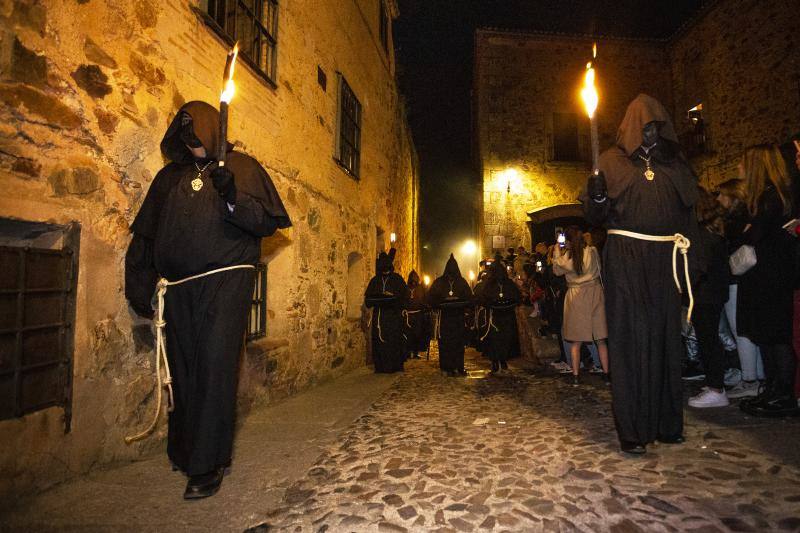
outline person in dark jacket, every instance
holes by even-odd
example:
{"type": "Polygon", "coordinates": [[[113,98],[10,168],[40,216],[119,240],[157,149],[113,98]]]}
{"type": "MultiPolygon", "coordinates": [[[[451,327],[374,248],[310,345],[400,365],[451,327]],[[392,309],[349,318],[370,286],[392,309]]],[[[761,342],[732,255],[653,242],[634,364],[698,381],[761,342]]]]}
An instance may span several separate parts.
{"type": "Polygon", "coordinates": [[[697,408],[723,407],[729,405],[724,386],[725,360],[724,350],[719,335],[719,325],[723,307],[728,299],[729,273],[727,247],[724,237],[724,210],[711,193],[699,187],[699,196],[696,210],[699,226],[698,236],[692,244],[692,251],[697,257],[693,274],[695,306],[693,317],[693,323],[699,347],[699,354],[705,370],[706,388],[697,395],[689,399],[689,406],[697,408]]]}
{"type": "Polygon", "coordinates": [[[492,371],[497,372],[508,368],[507,360],[518,354],[519,350],[515,308],[520,304],[521,297],[519,288],[508,276],[506,267],[502,264],[502,259],[498,254],[492,265],[489,277],[480,293],[480,304],[488,310],[488,323],[485,331],[481,331],[481,336],[486,339],[486,348],[487,354],[492,363],[492,371]]]}
{"type": "Polygon", "coordinates": [[[268,174],[255,159],[228,146],[224,167],[216,161],[222,141],[219,137],[219,114],[213,106],[195,100],[180,108],[161,141],[161,152],[171,162],[157,174],[131,227],[133,237],[126,255],[125,294],[136,314],[152,318],[151,299],[159,276],[171,282],[199,276],[167,289],[164,310],[167,356],[173,379],[174,405],[169,417],[167,452],[174,467],[189,476],[184,497],[189,500],[215,495],[232,457],[238,364],[246,329],[254,283],[254,266],[260,258],[260,239],[292,224],[268,174]]]}
{"type": "Polygon", "coordinates": [[[402,314],[410,296],[410,292],[406,284],[400,275],[394,272],[392,260],[394,256],[394,250],[389,253],[381,252],[376,263],[376,275],[370,280],[365,293],[365,307],[372,309],[371,331],[374,368],[376,373],[391,373],[403,371],[405,356],[404,319],[402,314]]]}
{"type": "Polygon", "coordinates": [[[472,304],[472,292],[468,283],[461,275],[458,265],[452,253],[446,264],[443,274],[433,282],[428,294],[429,305],[436,310],[438,327],[436,333],[438,344],[440,369],[452,377],[458,374],[465,375],[464,358],[465,347],[468,341],[467,329],[465,324],[467,310],[472,304]]]}
{"type": "Polygon", "coordinates": [[[739,169],[743,178],[750,221],[743,235],[743,243],[754,247],[757,263],[740,277],[737,316],[739,334],[748,337],[759,346],[764,361],[766,384],[763,393],[751,400],[745,400],[739,405],[743,410],[755,416],[783,416],[797,413],[797,404],[794,391],[795,361],[792,345],[792,326],[794,271],[794,238],[782,227],[791,217],[793,210],[791,188],[786,166],[778,149],[770,144],[747,148],[739,169]]]}

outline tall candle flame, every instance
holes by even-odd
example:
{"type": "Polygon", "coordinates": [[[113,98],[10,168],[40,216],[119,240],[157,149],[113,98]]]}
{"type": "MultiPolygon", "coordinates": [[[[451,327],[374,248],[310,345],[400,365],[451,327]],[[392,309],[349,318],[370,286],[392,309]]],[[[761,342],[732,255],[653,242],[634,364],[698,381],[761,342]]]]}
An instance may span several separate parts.
{"type": "Polygon", "coordinates": [[[595,70],[593,67],[591,62],[587,63],[584,79],[584,84],[581,90],[581,96],[587,113],[590,119],[592,118],[598,106],[599,98],[595,85],[595,70]]]}
{"type": "Polygon", "coordinates": [[[220,101],[229,104],[233,97],[235,92],[235,84],[233,80],[234,69],[238,55],[238,43],[237,41],[229,55],[228,61],[228,65],[226,65],[227,74],[224,89],[221,94],[220,101]]]}
{"type": "Polygon", "coordinates": [[[429,286],[431,282],[430,276],[426,275],[423,276],[424,284],[425,286],[429,286]]]}

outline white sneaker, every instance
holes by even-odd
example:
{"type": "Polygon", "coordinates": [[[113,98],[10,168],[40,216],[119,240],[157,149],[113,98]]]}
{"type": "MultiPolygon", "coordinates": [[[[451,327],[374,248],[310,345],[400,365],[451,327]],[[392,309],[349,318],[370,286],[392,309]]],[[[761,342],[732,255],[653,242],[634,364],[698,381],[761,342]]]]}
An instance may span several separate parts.
{"type": "Polygon", "coordinates": [[[754,381],[749,382],[742,380],[734,386],[726,390],[728,399],[736,399],[748,397],[754,397],[758,395],[759,387],[759,382],[754,380],[754,381]]]}
{"type": "Polygon", "coordinates": [[[724,380],[724,385],[727,387],[732,387],[736,385],[741,382],[742,376],[741,371],[737,368],[730,368],[725,371],[724,380]]]}
{"type": "Polygon", "coordinates": [[[706,389],[696,396],[690,398],[688,403],[690,407],[701,408],[705,408],[724,407],[729,405],[729,401],[725,392],[717,392],[710,389],[706,389]]]}

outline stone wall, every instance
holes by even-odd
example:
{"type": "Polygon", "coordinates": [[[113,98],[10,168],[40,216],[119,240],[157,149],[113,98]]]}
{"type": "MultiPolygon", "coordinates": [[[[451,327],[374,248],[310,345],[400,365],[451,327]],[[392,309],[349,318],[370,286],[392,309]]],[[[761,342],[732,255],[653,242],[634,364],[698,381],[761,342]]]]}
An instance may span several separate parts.
{"type": "MultiPolygon", "coordinates": [[[[585,38],[479,30],[476,35],[475,75],[478,143],[483,176],[483,233],[482,240],[484,255],[492,248],[491,235],[505,235],[506,246],[530,245],[530,234],[527,228],[527,212],[549,206],[575,202],[590,168],[589,158],[575,162],[552,162],[553,112],[577,113],[580,117],[579,134],[582,152],[590,156],[588,122],[579,95],[586,63],[591,57],[592,40],[585,38]]],[[[671,98],[667,52],[662,44],[643,41],[600,39],[597,86],[601,101],[597,116],[601,150],[613,144],[618,126],[630,101],[640,92],[647,92],[670,106],[671,98]]]]}
{"type": "Polygon", "coordinates": [[[713,4],[703,15],[676,36],[670,50],[674,92],[675,116],[685,131],[689,122],[680,119],[693,107],[701,103],[710,153],[692,160],[702,184],[711,187],[738,174],[736,170],[742,150],[752,144],[767,142],[781,143],[800,130],[800,10],[796,0],[721,0],[713,4]]]}
{"type": "MultiPolygon", "coordinates": [[[[685,133],[691,126],[686,112],[701,102],[711,151],[691,160],[702,184],[710,187],[736,174],[736,166],[743,147],[760,142],[784,142],[790,134],[800,131],[800,22],[796,0],[719,0],[709,3],[698,16],[667,41],[639,41],[599,38],[598,87],[601,100],[598,115],[601,150],[611,145],[627,104],[640,91],[660,99],[672,112],[678,133],[685,133]]],[[[491,248],[491,235],[505,235],[507,246],[530,243],[526,213],[546,206],[574,202],[585,181],[588,165],[548,162],[553,111],[581,112],[577,93],[593,41],[578,36],[527,34],[481,29],[476,33],[475,92],[477,111],[477,136],[484,187],[482,237],[484,252],[491,248]],[[515,170],[509,193],[507,168],[515,170]]],[[[582,124],[581,143],[588,136],[586,123],[582,124]]]]}
{"type": "MultiPolygon", "coordinates": [[[[199,0],[1,0],[0,5],[0,165],[0,216],[57,223],[79,222],[82,226],[75,330],[73,430],[64,435],[60,409],[47,409],[19,419],[0,421],[0,501],[9,504],[17,496],[87,471],[93,465],[132,459],[163,445],[164,421],[156,437],[127,447],[121,438],[144,425],[151,414],[153,390],[152,336],[150,323],[136,318],[123,299],[123,261],[132,221],[156,172],[165,164],[158,147],[165,128],[181,104],[194,99],[217,101],[227,47],[194,10],[199,0]]],[[[241,63],[236,71],[237,93],[232,105],[229,132],[239,149],[256,157],[269,171],[295,225],[263,242],[263,260],[268,263],[268,338],[250,344],[242,361],[241,406],[271,401],[365,363],[365,320],[357,305],[348,315],[346,303],[360,297],[372,272],[376,251],[387,246],[390,231],[398,234],[398,267],[403,273],[416,264],[416,157],[395,81],[393,53],[386,53],[379,40],[378,2],[367,0],[280,1],[276,85],[272,86],[241,63]],[[363,105],[361,179],[353,180],[334,161],[337,103],[337,71],[342,73],[363,105]],[[327,74],[327,91],[318,84],[317,66],[327,74]]]]}

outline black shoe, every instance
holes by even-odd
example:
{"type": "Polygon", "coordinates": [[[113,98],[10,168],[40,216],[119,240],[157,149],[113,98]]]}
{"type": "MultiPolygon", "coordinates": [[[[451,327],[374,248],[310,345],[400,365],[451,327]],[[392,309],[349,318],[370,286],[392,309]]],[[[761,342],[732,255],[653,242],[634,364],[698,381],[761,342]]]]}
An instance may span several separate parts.
{"type": "Polygon", "coordinates": [[[664,444],[683,444],[686,440],[684,436],[680,434],[675,435],[663,436],[657,437],[657,441],[664,444]]]}
{"type": "Polygon", "coordinates": [[[581,381],[580,380],[579,375],[577,375],[573,374],[571,379],[570,382],[572,386],[577,386],[581,385],[581,381]]]}
{"type": "Polygon", "coordinates": [[[222,483],[224,472],[224,468],[218,468],[210,472],[203,474],[190,476],[186,488],[183,498],[189,500],[206,498],[212,496],[217,493],[222,483]]]}
{"type": "Polygon", "coordinates": [[[459,370],[458,369],[457,373],[462,376],[466,376],[468,374],[466,370],[463,368],[459,370]]]}
{"type": "Polygon", "coordinates": [[[501,360],[500,363],[500,368],[504,370],[506,370],[508,369],[508,365],[507,361],[503,360],[501,360]]]}
{"type": "Polygon", "coordinates": [[[607,384],[607,385],[611,385],[611,381],[610,374],[608,373],[604,373],[603,372],[602,377],[603,382],[607,384]]]}
{"type": "Polygon", "coordinates": [[[761,402],[742,403],[741,406],[742,411],[753,416],[759,417],[776,418],[792,416],[800,416],[800,408],[798,408],[797,400],[791,395],[785,395],[783,396],[774,396],[770,398],[765,397],[761,402]]]}
{"type": "Polygon", "coordinates": [[[449,377],[456,377],[457,374],[456,371],[452,370],[450,370],[446,372],[449,377]]]}
{"type": "Polygon", "coordinates": [[[646,449],[644,445],[635,442],[625,441],[621,441],[620,444],[621,451],[627,454],[634,455],[642,455],[646,453],[646,449]]]}
{"type": "Polygon", "coordinates": [[[491,368],[491,372],[493,372],[494,373],[499,371],[500,370],[500,366],[498,362],[496,361],[492,361],[491,368]]]}
{"type": "Polygon", "coordinates": [[[682,379],[689,381],[696,381],[701,380],[705,378],[705,373],[702,369],[698,363],[691,362],[687,362],[684,367],[682,371],[682,379]]]}

